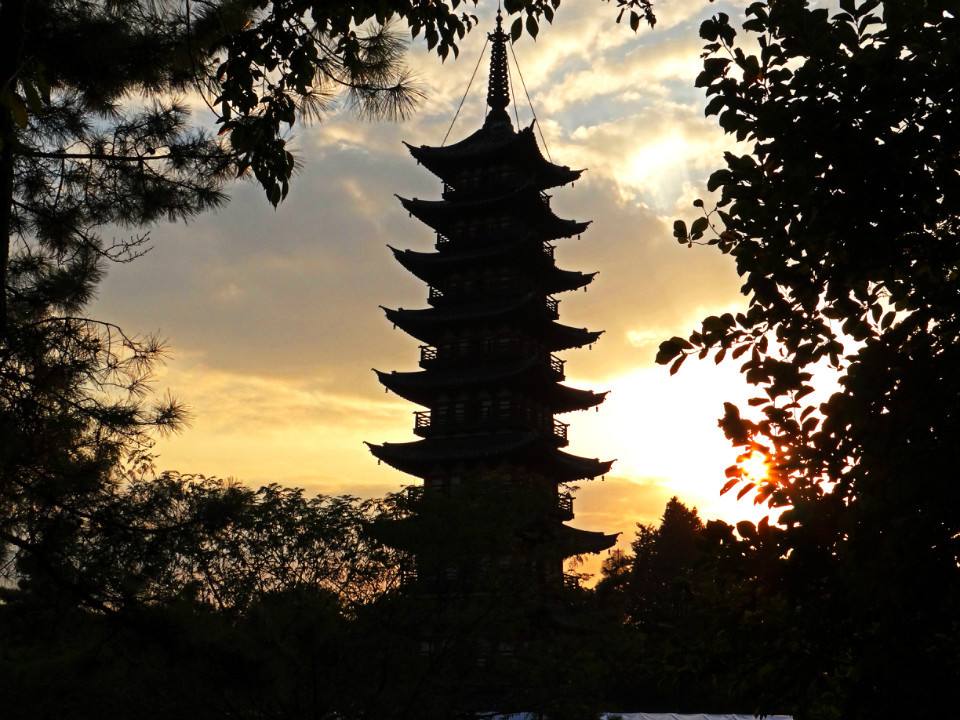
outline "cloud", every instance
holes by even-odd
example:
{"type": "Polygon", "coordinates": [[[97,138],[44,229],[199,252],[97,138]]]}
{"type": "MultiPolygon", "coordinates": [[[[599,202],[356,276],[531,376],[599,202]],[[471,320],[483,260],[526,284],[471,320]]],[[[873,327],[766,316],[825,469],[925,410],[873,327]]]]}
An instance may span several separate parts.
{"type": "Polygon", "coordinates": [[[273,482],[303,486],[312,491],[345,492],[370,496],[398,489],[405,482],[371,473],[376,464],[361,440],[405,440],[410,422],[410,407],[393,396],[380,395],[372,397],[350,392],[350,386],[331,385],[306,378],[281,378],[215,370],[200,362],[186,360],[168,369],[161,380],[185,389],[193,420],[185,433],[164,439],[156,447],[161,466],[238,478],[251,485],[273,482]]]}
{"type": "Polygon", "coordinates": [[[621,532],[621,540],[631,541],[637,523],[655,523],[662,513],[665,505],[671,496],[671,490],[655,480],[640,480],[622,477],[611,476],[606,478],[582,483],[575,493],[575,520],[568,524],[586,528],[604,528],[606,532],[621,532]]]}
{"type": "MultiPolygon", "coordinates": [[[[409,58],[429,96],[416,117],[405,123],[362,122],[343,110],[317,126],[297,127],[292,143],[302,164],[288,199],[275,212],[254,184],[236,185],[230,206],[186,224],[154,227],[155,251],[133,264],[112,268],[92,315],[117,321],[131,331],[158,331],[169,340],[175,355],[156,388],[170,388],[194,409],[191,429],[158,445],[163,466],[237,477],[250,484],[277,481],[318,490],[380,494],[414,480],[373,460],[361,441],[411,440],[411,405],[383,392],[369,368],[414,369],[418,342],[391,328],[378,306],[424,307],[427,289],[396,263],[385,244],[427,251],[434,242],[430,230],[407,216],[392,195],[438,198],[440,182],[414,161],[400,141],[438,145],[448,129],[489,27],[489,14],[464,44],[460,60],[443,64],[417,43],[409,58]]],[[[553,26],[544,28],[537,42],[522,40],[516,50],[551,153],[562,164],[590,169],[574,187],[555,190],[552,204],[559,216],[594,220],[583,238],[558,242],[559,266],[601,273],[588,291],[561,295],[561,321],[607,331],[594,349],[565,353],[572,384],[616,391],[600,411],[573,418],[574,451],[590,456],[621,457],[617,478],[582,486],[576,526],[628,530],[634,521],[655,521],[669,495],[682,491],[700,499],[714,497],[713,475],[690,481],[691,468],[650,451],[665,440],[654,432],[692,433],[690,457],[717,457],[716,398],[699,392],[701,376],[684,371],[671,381],[652,362],[659,339],[687,331],[700,316],[741,303],[732,261],[710,248],[685,249],[670,237],[673,217],[686,215],[730,141],[702,114],[703,98],[691,87],[697,67],[699,17],[731,6],[699,0],[661,2],[657,30],[636,33],[615,24],[615,6],[591,1],[564,3],[553,26]]],[[[450,136],[451,142],[475,130],[483,120],[486,73],[482,66],[450,136]]],[[[522,125],[531,119],[521,88],[515,87],[522,125]]]]}

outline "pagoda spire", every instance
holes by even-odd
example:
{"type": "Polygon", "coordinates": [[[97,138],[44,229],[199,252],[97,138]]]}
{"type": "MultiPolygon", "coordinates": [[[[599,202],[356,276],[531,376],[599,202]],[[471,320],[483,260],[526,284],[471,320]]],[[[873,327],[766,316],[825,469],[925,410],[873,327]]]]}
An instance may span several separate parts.
{"type": "Polygon", "coordinates": [[[508,62],[506,44],[509,38],[502,28],[502,13],[498,7],[495,31],[488,36],[492,43],[488,85],[487,104],[490,109],[485,120],[484,126],[488,128],[503,126],[512,129],[512,125],[509,115],[506,110],[510,102],[510,96],[508,62]]]}

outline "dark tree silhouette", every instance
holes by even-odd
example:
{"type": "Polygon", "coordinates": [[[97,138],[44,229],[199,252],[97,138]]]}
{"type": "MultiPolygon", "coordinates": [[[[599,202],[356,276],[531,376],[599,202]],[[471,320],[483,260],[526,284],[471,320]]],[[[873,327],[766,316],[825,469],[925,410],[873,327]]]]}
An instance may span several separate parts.
{"type": "Polygon", "coordinates": [[[60,578],[76,591],[84,580],[70,571],[62,551],[113,482],[119,463],[136,458],[149,447],[152,430],[174,428],[182,419],[182,409],[171,400],[150,405],[144,399],[150,368],[163,352],[157,339],[132,337],[113,325],[83,316],[107,260],[129,261],[145,250],[146,237],[139,229],[161,219],[185,219],[224,200],[219,187],[234,171],[229,148],[202,131],[188,127],[186,109],[170,95],[188,88],[194,75],[185,18],[162,5],[135,2],[103,4],[52,0],[39,2],[12,1],[0,7],[0,81],[0,411],[0,538],[12,548],[21,574],[60,578]],[[135,233],[129,240],[105,241],[100,232],[108,225],[135,233]],[[145,98],[140,104],[131,99],[137,92],[145,98]]]}
{"type": "MultiPolygon", "coordinates": [[[[114,488],[126,462],[136,464],[149,449],[154,431],[178,428],[184,415],[175,401],[145,402],[150,371],[164,349],[155,338],[138,338],[109,323],[85,317],[83,310],[109,261],[129,262],[146,250],[147,227],[160,220],[184,220],[224,202],[223,184],[246,169],[245,155],[270,143],[234,129],[230,142],[193,125],[186,106],[175,98],[185,92],[229,92],[230,72],[217,73],[217,53],[261,13],[257,4],[243,0],[212,3],[92,2],[11,0],[0,5],[0,436],[0,540],[6,548],[2,560],[8,563],[34,558],[16,572],[70,575],[58,550],[114,488]],[[133,234],[126,240],[104,240],[104,228],[133,234]]],[[[400,73],[400,42],[380,29],[367,38],[351,35],[362,46],[344,66],[342,48],[331,47],[325,61],[340,67],[338,84],[361,95],[371,115],[382,109],[381,88],[370,79],[400,73]]],[[[310,109],[306,92],[296,107],[301,113],[310,109]]],[[[387,94],[401,102],[405,89],[393,88],[387,94]]],[[[337,4],[340,13],[353,5],[337,4]]]]}
{"type": "Polygon", "coordinates": [[[662,343],[657,360],[677,367],[690,354],[744,357],[743,373],[759,390],[752,420],[729,404],[721,424],[734,444],[769,454],[775,467],[768,480],[750,480],[734,467],[724,491],[739,486],[741,495],[754,490],[756,501],[781,510],[781,529],[771,529],[788,569],[774,589],[794,608],[794,622],[804,633],[782,649],[800,705],[820,717],[888,717],[950,701],[960,669],[955,651],[958,638],[960,495],[953,478],[960,456],[960,384],[957,372],[960,335],[960,143],[956,115],[960,78],[960,24],[955,3],[936,0],[841,0],[839,13],[810,7],[802,0],[750,4],[743,30],[760,48],[754,55],[723,13],[702,25],[706,59],[697,83],[711,97],[706,109],[726,131],[751,144],[748,155],[726,154],[726,167],[712,174],[707,187],[720,192],[719,205],[688,226],[678,220],[674,233],[682,244],[710,244],[734,258],[750,302],[747,313],[706,318],[698,332],[662,343]],[[827,365],[840,375],[840,389],[822,406],[809,402],[817,369],[827,365]]]}
{"type": "MultiPolygon", "coordinates": [[[[445,58],[472,23],[453,11],[463,3],[415,1],[267,5],[243,0],[173,3],[9,0],[0,7],[0,554],[4,580],[18,581],[18,590],[2,587],[0,631],[5,641],[0,667],[0,705],[17,717],[67,713],[75,717],[228,715],[253,717],[356,712],[365,691],[355,683],[374,669],[384,614],[368,616],[367,606],[392,586],[397,560],[362,531],[374,508],[332,499],[305,500],[299,493],[268,487],[255,492],[171,474],[153,478],[149,452],[155,433],[181,427],[184,413],[175,401],[148,402],[150,371],[163,354],[162,344],[83,314],[108,261],[132,261],[146,250],[146,228],[161,220],[186,220],[225,201],[225,182],[250,172],[275,206],[286,194],[295,162],[286,144],[289,130],[300,117],[319,117],[341,92],[364,115],[402,116],[416,97],[401,65],[403,44],[383,26],[396,16],[445,58]],[[222,132],[214,136],[195,122],[179,97],[189,92],[208,101],[222,132]],[[343,646],[367,663],[358,667],[343,657],[343,646]],[[132,236],[118,241],[103,237],[117,229],[132,236]]],[[[551,21],[557,0],[524,0],[506,5],[524,19],[512,31],[537,36],[541,17],[551,21]]],[[[653,19],[647,0],[617,0],[632,27],[653,19]]],[[[577,669],[556,667],[572,680],[577,669]]]]}

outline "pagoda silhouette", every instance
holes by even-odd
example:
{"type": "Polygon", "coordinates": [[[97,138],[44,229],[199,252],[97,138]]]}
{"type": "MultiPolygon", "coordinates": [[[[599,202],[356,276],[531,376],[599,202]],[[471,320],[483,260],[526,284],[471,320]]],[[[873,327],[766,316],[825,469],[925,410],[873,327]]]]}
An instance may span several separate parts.
{"type": "Polygon", "coordinates": [[[399,199],[405,209],[436,232],[435,252],[391,249],[401,265],[429,286],[426,309],[383,309],[391,323],[420,341],[420,372],[375,372],[389,391],[425,408],[414,413],[416,442],[367,444],[380,461],[423,480],[423,485],[409,488],[409,514],[380,529],[385,542],[411,552],[413,563],[405,575],[412,594],[442,598],[525,595],[543,601],[560,596],[571,581],[562,571],[565,558],[610,549],[618,536],[576,529],[563,523],[574,518],[569,484],[605,475],[613,463],[565,453],[568,426],[554,416],[599,405],[607,395],[564,385],[564,362],[555,353],[593,344],[602,333],[559,323],[557,294],[589,286],[596,274],[557,268],[553,242],[582,234],[590,223],[559,218],[551,209],[548,189],[571,184],[584,172],[552,163],[543,157],[534,135],[534,124],[516,131],[507,110],[510,100],[506,34],[498,11],[496,30],[492,34],[486,120],[481,128],[464,139],[448,146],[407,146],[415,159],[443,182],[440,200],[399,199]]]}

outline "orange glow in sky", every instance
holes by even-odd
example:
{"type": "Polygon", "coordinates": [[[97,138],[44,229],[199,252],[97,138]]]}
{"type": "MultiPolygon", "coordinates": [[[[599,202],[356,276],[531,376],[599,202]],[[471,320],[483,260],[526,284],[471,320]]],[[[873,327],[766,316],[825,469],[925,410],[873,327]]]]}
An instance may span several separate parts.
{"type": "Polygon", "coordinates": [[[768,460],[766,456],[759,452],[754,451],[738,462],[743,469],[748,479],[755,481],[761,481],[768,478],[770,469],[768,460]]]}

